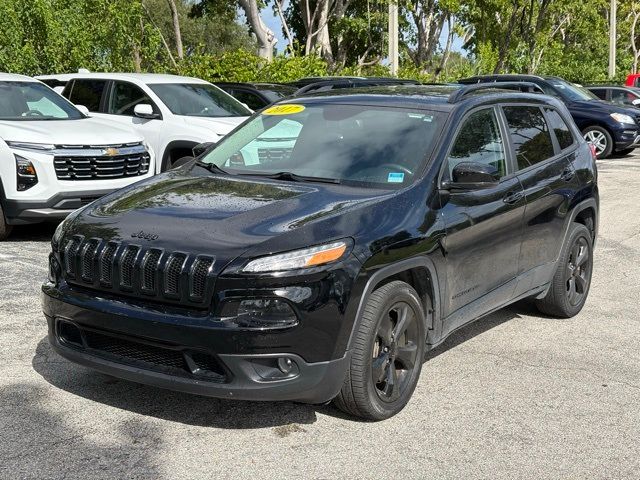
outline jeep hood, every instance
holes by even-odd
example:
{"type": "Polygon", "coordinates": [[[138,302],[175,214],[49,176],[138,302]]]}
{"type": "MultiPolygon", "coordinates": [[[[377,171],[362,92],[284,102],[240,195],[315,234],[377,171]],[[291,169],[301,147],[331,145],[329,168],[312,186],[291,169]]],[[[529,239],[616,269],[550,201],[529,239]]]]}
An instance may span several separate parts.
{"type": "Polygon", "coordinates": [[[204,168],[196,166],[191,170],[187,167],[162,174],[104,197],[88,206],[65,226],[65,232],[110,240],[116,240],[169,250],[216,256],[216,269],[221,267],[246,252],[253,256],[307,246],[334,239],[357,235],[357,229],[373,228],[366,223],[377,221],[371,216],[366,216],[367,221],[361,218],[363,205],[379,202],[389,196],[389,192],[327,184],[281,182],[253,177],[214,175],[204,168]],[[356,221],[349,213],[356,215],[361,221],[356,221]]]}
{"type": "Polygon", "coordinates": [[[142,142],[143,138],[138,134],[120,127],[109,121],[97,118],[90,117],[74,120],[5,121],[0,121],[0,138],[6,141],[16,141],[30,143],[77,145],[111,145],[138,142],[142,142]]]}

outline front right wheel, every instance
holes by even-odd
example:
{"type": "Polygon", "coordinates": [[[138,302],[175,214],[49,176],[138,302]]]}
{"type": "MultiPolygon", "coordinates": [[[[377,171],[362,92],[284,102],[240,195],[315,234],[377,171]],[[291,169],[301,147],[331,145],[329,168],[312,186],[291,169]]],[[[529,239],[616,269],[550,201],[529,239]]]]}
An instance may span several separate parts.
{"type": "Polygon", "coordinates": [[[393,281],[375,290],[368,299],[360,322],[355,333],[349,367],[340,393],[334,400],[335,405],[346,413],[370,420],[381,420],[391,417],[403,409],[410,399],[417,384],[421,369],[425,351],[426,325],[425,313],[419,296],[411,286],[401,281],[393,281]]]}
{"type": "Polygon", "coordinates": [[[584,129],[582,133],[585,140],[590,144],[594,146],[597,159],[604,159],[610,156],[613,150],[613,140],[611,134],[604,128],[593,125],[584,129]]]}
{"type": "Polygon", "coordinates": [[[562,318],[571,318],[580,312],[586,301],[589,292],[593,267],[593,253],[591,232],[582,224],[574,223],[571,227],[560,257],[556,272],[547,295],[542,299],[536,302],[537,308],[543,313],[562,318]]]}

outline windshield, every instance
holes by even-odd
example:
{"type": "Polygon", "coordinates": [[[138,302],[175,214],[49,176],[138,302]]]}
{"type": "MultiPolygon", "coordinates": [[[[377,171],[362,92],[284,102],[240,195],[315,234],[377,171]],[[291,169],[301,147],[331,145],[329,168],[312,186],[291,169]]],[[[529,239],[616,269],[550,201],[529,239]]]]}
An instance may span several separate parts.
{"type": "Polygon", "coordinates": [[[396,188],[408,185],[418,176],[440,133],[445,115],[430,111],[372,106],[327,104],[279,104],[265,110],[221,142],[200,161],[213,164],[232,174],[271,175],[287,172],[311,181],[316,178],[344,183],[369,184],[374,187],[396,188]]]}
{"type": "Polygon", "coordinates": [[[189,84],[179,83],[177,84],[153,84],[149,86],[173,114],[186,116],[205,117],[225,117],[248,116],[252,113],[241,103],[217,87],[207,84],[189,84]]]}
{"type": "Polygon", "coordinates": [[[4,81],[0,83],[0,120],[10,121],[64,120],[85,118],[83,114],[70,103],[45,85],[38,82],[4,81]]]}
{"type": "Polygon", "coordinates": [[[579,85],[562,80],[555,79],[551,79],[550,82],[559,92],[563,96],[572,101],[579,101],[599,99],[594,93],[579,85]]]}

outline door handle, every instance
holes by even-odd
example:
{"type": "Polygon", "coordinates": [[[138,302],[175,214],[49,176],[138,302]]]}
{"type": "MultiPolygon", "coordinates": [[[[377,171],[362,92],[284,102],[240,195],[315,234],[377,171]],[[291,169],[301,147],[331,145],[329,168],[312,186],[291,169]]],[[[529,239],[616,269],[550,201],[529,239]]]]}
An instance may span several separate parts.
{"type": "Polygon", "coordinates": [[[575,175],[575,170],[569,167],[568,167],[561,173],[560,178],[564,181],[569,181],[573,179],[575,175]]]}
{"type": "Polygon", "coordinates": [[[508,192],[503,198],[504,203],[510,204],[514,204],[520,201],[524,196],[524,192],[522,191],[511,191],[513,192],[508,192]]]}

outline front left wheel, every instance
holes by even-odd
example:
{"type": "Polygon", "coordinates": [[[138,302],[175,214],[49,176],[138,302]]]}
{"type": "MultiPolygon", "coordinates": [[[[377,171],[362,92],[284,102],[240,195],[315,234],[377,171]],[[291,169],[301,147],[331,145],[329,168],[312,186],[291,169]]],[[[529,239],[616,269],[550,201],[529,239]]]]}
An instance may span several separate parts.
{"type": "Polygon", "coordinates": [[[337,407],[349,414],[370,420],[382,420],[390,417],[401,411],[409,401],[416,387],[420,373],[425,350],[426,322],[424,310],[417,292],[407,283],[400,281],[394,281],[384,285],[373,292],[367,301],[361,321],[356,330],[350,362],[341,391],[334,401],[337,407]]]}
{"type": "Polygon", "coordinates": [[[13,227],[7,223],[2,207],[1,203],[0,205],[0,241],[7,239],[11,232],[13,227]]]}

